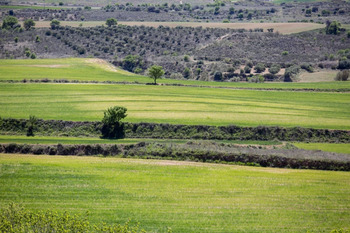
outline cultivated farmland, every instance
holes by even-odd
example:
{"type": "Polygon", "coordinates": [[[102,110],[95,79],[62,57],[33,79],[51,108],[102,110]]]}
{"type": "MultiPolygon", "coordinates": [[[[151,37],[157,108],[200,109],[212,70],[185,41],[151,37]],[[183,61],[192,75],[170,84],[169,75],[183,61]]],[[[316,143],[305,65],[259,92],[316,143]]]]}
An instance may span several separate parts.
{"type": "Polygon", "coordinates": [[[66,210],[75,213],[83,213],[89,209],[91,222],[124,223],[131,218],[149,231],[166,231],[168,226],[175,232],[231,232],[238,231],[261,232],[284,232],[329,231],[336,228],[349,227],[349,179],[349,172],[338,172],[246,167],[172,161],[154,161],[107,158],[13,155],[0,155],[1,170],[0,189],[1,207],[10,202],[21,202],[28,208],[38,210],[52,208],[62,212],[66,210]]]}

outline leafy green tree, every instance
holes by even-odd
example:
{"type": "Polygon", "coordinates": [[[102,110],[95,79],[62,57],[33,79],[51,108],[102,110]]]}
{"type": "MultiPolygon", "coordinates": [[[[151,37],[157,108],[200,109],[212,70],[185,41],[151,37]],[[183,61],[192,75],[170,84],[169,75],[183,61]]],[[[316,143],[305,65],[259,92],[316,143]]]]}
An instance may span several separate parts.
{"type": "Polygon", "coordinates": [[[338,35],[340,32],[341,24],[339,22],[335,21],[331,22],[327,21],[326,32],[326,34],[331,34],[338,35]]]}
{"type": "Polygon", "coordinates": [[[51,29],[58,29],[60,25],[60,21],[59,21],[55,19],[53,19],[50,24],[51,29]]]}
{"type": "Polygon", "coordinates": [[[102,120],[103,125],[101,130],[102,134],[102,138],[109,138],[114,139],[123,138],[125,135],[124,128],[124,123],[121,122],[122,118],[123,119],[128,115],[126,114],[127,110],[125,107],[118,106],[114,106],[114,107],[109,108],[105,111],[104,112],[104,116],[102,120]]]}
{"type": "Polygon", "coordinates": [[[110,18],[106,20],[106,25],[109,27],[116,25],[117,25],[117,20],[114,18],[110,18]]]}
{"type": "Polygon", "coordinates": [[[35,26],[35,22],[31,19],[28,19],[24,21],[24,27],[26,30],[30,30],[31,28],[35,26]]]}
{"type": "Polygon", "coordinates": [[[276,64],[272,65],[269,69],[269,72],[272,74],[277,74],[280,70],[281,69],[280,65],[276,64]]]}
{"type": "Polygon", "coordinates": [[[143,65],[143,62],[141,57],[137,55],[127,55],[123,60],[122,65],[123,69],[127,70],[131,72],[133,72],[135,68],[144,66],[143,65]]]}
{"type": "Polygon", "coordinates": [[[18,24],[18,19],[16,17],[12,16],[8,16],[3,20],[2,27],[2,28],[6,29],[10,29],[15,27],[16,24],[18,24]]]}
{"type": "Polygon", "coordinates": [[[263,63],[259,63],[255,66],[255,70],[257,73],[261,73],[265,71],[265,65],[263,63]]]}
{"type": "Polygon", "coordinates": [[[27,131],[26,135],[29,136],[34,136],[34,131],[36,127],[38,119],[34,116],[32,114],[29,118],[29,120],[27,122],[27,131]]]}
{"type": "Polygon", "coordinates": [[[164,74],[165,73],[162,67],[163,66],[152,65],[154,66],[151,66],[148,70],[148,76],[154,80],[154,84],[156,84],[157,79],[160,79],[164,74]]]}

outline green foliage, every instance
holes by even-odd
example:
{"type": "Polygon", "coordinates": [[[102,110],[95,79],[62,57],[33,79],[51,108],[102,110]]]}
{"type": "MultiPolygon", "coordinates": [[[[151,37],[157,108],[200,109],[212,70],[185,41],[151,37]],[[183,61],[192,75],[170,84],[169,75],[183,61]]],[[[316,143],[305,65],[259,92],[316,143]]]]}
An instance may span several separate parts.
{"type": "Polygon", "coordinates": [[[151,66],[148,70],[148,76],[152,79],[154,80],[154,84],[156,84],[157,79],[160,79],[164,74],[165,73],[162,67],[163,66],[152,65],[154,66],[151,66]]]}
{"type": "Polygon", "coordinates": [[[291,66],[287,68],[286,68],[284,76],[285,80],[285,81],[289,82],[293,81],[291,80],[296,77],[296,76],[300,71],[300,66],[296,65],[293,65],[291,66]]]}
{"type": "Polygon", "coordinates": [[[29,30],[35,26],[35,24],[34,20],[30,19],[26,19],[24,22],[24,28],[27,30],[29,30]]]}
{"type": "Polygon", "coordinates": [[[59,21],[55,19],[53,19],[50,23],[51,30],[52,28],[53,30],[58,29],[60,25],[60,21],[59,21]]]}
{"type": "Polygon", "coordinates": [[[40,37],[37,35],[35,39],[35,42],[38,43],[40,42],[40,37]]]}
{"type": "Polygon", "coordinates": [[[23,232],[44,233],[56,232],[61,233],[73,232],[78,233],[88,232],[113,233],[132,233],[145,232],[144,230],[140,230],[138,225],[134,226],[130,226],[130,220],[124,225],[117,224],[111,225],[105,223],[101,223],[96,225],[91,225],[88,219],[89,212],[84,213],[86,215],[71,214],[67,212],[61,213],[52,210],[40,211],[32,211],[25,208],[22,205],[11,203],[0,211],[0,232],[15,233],[23,232]]]}
{"type": "Polygon", "coordinates": [[[16,17],[12,16],[9,16],[5,17],[5,18],[2,23],[2,28],[5,29],[11,29],[15,27],[18,23],[18,19],[16,17]]]}
{"type": "Polygon", "coordinates": [[[269,72],[272,74],[277,74],[280,70],[281,69],[280,65],[276,64],[274,64],[269,68],[269,72]]]}
{"type": "Polygon", "coordinates": [[[327,21],[326,30],[326,34],[331,34],[338,35],[340,32],[341,24],[337,21],[333,21],[331,22],[327,21]]]}
{"type": "Polygon", "coordinates": [[[27,131],[26,135],[29,136],[34,136],[34,131],[36,128],[37,123],[38,119],[34,116],[32,114],[29,118],[29,120],[27,122],[27,131]]]}
{"type": "Polygon", "coordinates": [[[35,53],[31,53],[30,56],[31,59],[36,59],[36,54],[35,53]]]}
{"type": "Polygon", "coordinates": [[[186,67],[183,72],[183,77],[186,78],[190,78],[190,69],[187,67],[186,67]]]}
{"type": "Polygon", "coordinates": [[[345,59],[347,60],[339,60],[338,65],[338,69],[350,69],[350,59],[345,59]]]}
{"type": "Polygon", "coordinates": [[[142,58],[140,56],[136,55],[128,55],[123,59],[122,64],[123,69],[127,70],[131,72],[132,72],[138,67],[142,66],[143,64],[142,58]]]}
{"type": "Polygon", "coordinates": [[[189,56],[187,55],[184,56],[184,61],[187,62],[189,62],[189,56]]]}
{"type": "Polygon", "coordinates": [[[261,63],[258,63],[255,67],[256,74],[257,73],[261,73],[265,71],[265,64],[261,63]]]}
{"type": "Polygon", "coordinates": [[[301,63],[301,68],[311,73],[314,72],[313,66],[311,64],[307,63],[303,63],[302,65],[301,63]]]}
{"type": "Polygon", "coordinates": [[[286,56],[290,53],[287,51],[283,51],[282,54],[284,56],[286,56]]]}
{"type": "Polygon", "coordinates": [[[341,70],[343,71],[339,71],[336,76],[335,79],[337,81],[347,81],[349,79],[350,71],[348,70],[341,70]]]}
{"type": "Polygon", "coordinates": [[[114,18],[108,18],[106,21],[106,25],[109,27],[116,25],[117,25],[117,20],[114,18]]]}
{"type": "Polygon", "coordinates": [[[126,111],[128,110],[124,107],[116,106],[109,108],[105,111],[104,112],[104,116],[102,120],[103,125],[101,130],[103,139],[104,138],[123,138],[125,135],[124,128],[124,124],[120,121],[123,119],[127,116],[126,111]]]}
{"type": "Polygon", "coordinates": [[[18,43],[18,37],[15,37],[14,39],[15,43],[18,43]]]}

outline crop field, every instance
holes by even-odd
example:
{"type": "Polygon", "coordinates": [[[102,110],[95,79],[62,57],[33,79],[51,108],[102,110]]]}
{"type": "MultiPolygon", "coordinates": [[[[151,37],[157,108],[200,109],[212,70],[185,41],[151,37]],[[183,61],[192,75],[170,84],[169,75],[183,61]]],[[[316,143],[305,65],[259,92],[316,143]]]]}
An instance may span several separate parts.
{"type": "MultiPolygon", "coordinates": [[[[33,59],[0,60],[0,81],[11,80],[20,81],[25,79],[29,81],[31,79],[35,80],[42,79],[59,80],[64,79],[68,80],[89,81],[100,81],[131,82],[148,83],[153,81],[147,77],[134,74],[115,67],[100,59],[88,58],[68,58],[64,59],[41,59],[31,60],[33,59]]],[[[304,82],[296,83],[255,83],[233,82],[213,82],[186,80],[160,79],[158,83],[171,84],[193,85],[219,87],[242,88],[255,88],[300,89],[350,89],[350,82],[316,82],[308,83],[304,82]]],[[[319,76],[320,80],[325,76],[330,77],[333,73],[330,71],[322,73],[308,73],[303,76],[303,80],[308,79],[316,81],[319,76]]]]}
{"type": "Polygon", "coordinates": [[[231,232],[307,232],[328,232],[333,229],[345,228],[349,230],[350,206],[350,172],[340,172],[301,170],[233,166],[173,161],[141,160],[94,157],[11,155],[0,154],[0,206],[4,206],[11,202],[22,203],[28,208],[40,210],[53,209],[62,212],[66,210],[73,213],[83,213],[90,210],[90,222],[124,223],[130,218],[134,221],[138,221],[142,227],[149,231],[158,232],[164,231],[169,227],[175,232],[216,232],[220,231],[231,232]]]}
{"type": "Polygon", "coordinates": [[[125,106],[128,110],[127,122],[144,122],[188,124],[225,125],[234,124],[243,126],[276,125],[290,127],[294,126],[335,129],[350,129],[349,108],[350,93],[295,92],[287,91],[232,90],[226,89],[189,87],[133,85],[85,84],[42,84],[0,83],[0,108],[2,117],[28,118],[31,114],[43,119],[48,119],[82,121],[101,120],[103,115],[103,111],[109,107],[117,105],[125,106]]]}
{"type": "MultiPolygon", "coordinates": [[[[308,31],[323,28],[326,26],[322,24],[310,23],[224,23],[212,22],[208,23],[196,22],[150,22],[122,21],[118,21],[118,24],[126,25],[131,26],[140,26],[142,25],[152,27],[157,27],[161,25],[171,27],[181,26],[186,27],[200,27],[219,28],[242,29],[246,29],[246,30],[258,28],[263,28],[265,32],[270,28],[274,28],[274,31],[278,31],[282,34],[286,34],[299,33],[304,31],[308,31]]],[[[76,27],[80,26],[81,23],[83,27],[91,27],[105,25],[105,21],[86,21],[82,22],[76,21],[62,21],[61,24],[63,26],[69,26],[76,27]]],[[[40,21],[36,23],[36,27],[50,27],[50,21],[40,21]]]]}
{"type": "Polygon", "coordinates": [[[312,150],[320,150],[330,152],[342,153],[346,154],[350,154],[350,144],[341,144],[323,143],[292,143],[299,148],[303,149],[312,150]]]}

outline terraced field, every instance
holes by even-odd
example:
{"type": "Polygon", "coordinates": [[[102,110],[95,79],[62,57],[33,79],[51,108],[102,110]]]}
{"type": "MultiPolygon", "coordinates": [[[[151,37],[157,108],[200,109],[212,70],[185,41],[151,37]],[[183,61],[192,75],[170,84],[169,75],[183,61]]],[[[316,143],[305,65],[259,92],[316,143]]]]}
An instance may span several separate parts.
{"type": "Polygon", "coordinates": [[[128,110],[127,122],[148,122],[182,124],[228,125],[233,124],[245,126],[272,125],[336,129],[350,129],[349,108],[350,93],[295,92],[285,91],[230,90],[224,89],[164,86],[128,85],[89,84],[23,84],[1,83],[0,88],[0,105],[2,117],[27,118],[31,114],[43,119],[83,121],[101,120],[105,109],[115,105],[125,106],[128,110]]]}
{"type": "MultiPolygon", "coordinates": [[[[0,81],[10,80],[21,81],[25,79],[29,81],[30,79],[37,80],[41,79],[60,80],[97,81],[101,82],[105,81],[149,83],[153,81],[144,76],[134,74],[115,67],[100,59],[95,59],[67,58],[65,59],[54,59],[22,60],[18,59],[14,60],[0,60],[0,81]]],[[[162,79],[157,82],[163,84],[172,84],[191,85],[217,87],[238,88],[253,88],[276,89],[329,89],[333,90],[346,89],[350,89],[350,82],[317,82],[317,73],[308,74],[303,74],[303,80],[306,81],[312,79],[312,82],[292,83],[254,83],[232,82],[210,82],[200,81],[180,80],[162,79]]],[[[328,80],[332,72],[323,72],[321,76],[327,76],[328,80]]]]}
{"type": "Polygon", "coordinates": [[[151,232],[164,232],[169,226],[175,232],[215,232],[219,231],[232,232],[307,232],[329,232],[333,229],[349,228],[350,209],[350,172],[338,172],[245,167],[173,161],[158,161],[89,157],[36,156],[26,155],[6,155],[0,154],[0,206],[5,206],[11,202],[23,203],[27,208],[40,210],[49,208],[62,212],[66,210],[72,213],[83,213],[90,210],[90,222],[95,223],[103,221],[110,223],[124,223],[130,218],[139,222],[142,227],[151,232]]]}

